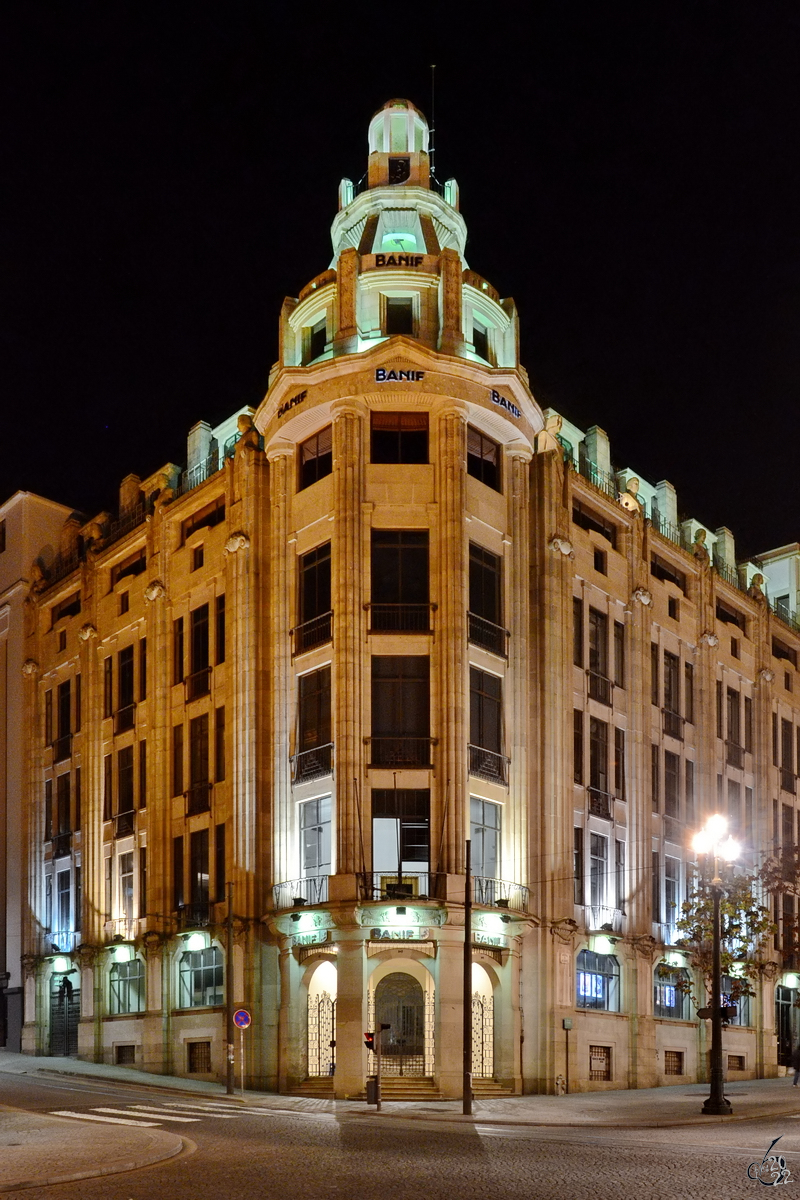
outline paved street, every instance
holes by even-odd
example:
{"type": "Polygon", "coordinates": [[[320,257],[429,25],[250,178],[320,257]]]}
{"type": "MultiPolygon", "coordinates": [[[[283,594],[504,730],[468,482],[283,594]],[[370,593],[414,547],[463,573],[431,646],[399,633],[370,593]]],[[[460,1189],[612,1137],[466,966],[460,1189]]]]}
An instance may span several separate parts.
{"type": "Polygon", "coordinates": [[[200,1096],[128,1086],[105,1080],[12,1076],[2,1075],[2,1102],[35,1114],[75,1113],[56,1120],[70,1130],[116,1131],[120,1137],[168,1130],[186,1140],[182,1154],[154,1166],[97,1179],[3,1193],[28,1199],[64,1197],[85,1200],[151,1200],[155,1196],[181,1200],[317,1197],[385,1197],[389,1189],[404,1200],[464,1198],[597,1197],[686,1197],[695,1200],[734,1200],[760,1192],[759,1184],[747,1178],[747,1164],[762,1158],[772,1139],[782,1134],[779,1146],[794,1177],[800,1180],[800,1119],[793,1116],[670,1129],[550,1128],[459,1122],[446,1113],[429,1112],[429,1119],[368,1114],[367,1110],[296,1112],[200,1096]]]}

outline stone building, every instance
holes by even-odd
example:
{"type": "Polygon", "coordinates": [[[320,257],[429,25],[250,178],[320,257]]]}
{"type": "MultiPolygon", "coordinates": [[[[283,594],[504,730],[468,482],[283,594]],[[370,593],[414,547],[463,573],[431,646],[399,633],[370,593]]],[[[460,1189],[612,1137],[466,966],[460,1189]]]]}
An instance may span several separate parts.
{"type": "MultiPolygon", "coordinates": [[[[225,1071],[225,993],[252,1013],[245,1072],[252,1086],[358,1096],[372,1065],[362,1033],[385,1021],[384,1070],[420,1094],[460,1095],[466,841],[470,840],[473,881],[473,1066],[478,1090],[551,1091],[568,1069],[572,1089],[647,1086],[705,1077],[708,1035],[676,985],[690,974],[674,926],[691,867],[689,835],[701,818],[721,805],[754,855],[795,837],[795,782],[800,742],[796,678],[798,545],[737,565],[732,533],[678,520],[674,488],[613,469],[608,438],[598,426],[584,432],[536,403],[520,360],[515,305],[467,265],[457,183],[431,179],[426,119],[407,101],[391,101],[371,119],[366,187],[341,182],[331,265],[282,307],[278,356],[265,401],[214,429],[201,422],[190,431],[186,465],[123,480],[118,514],[70,526],[72,542],[35,586],[26,629],[27,865],[25,1048],[217,1078],[225,1071]]],[[[775,1073],[794,1020],[793,901],[787,898],[770,968],[725,1035],[731,1078],[775,1073]]]]}

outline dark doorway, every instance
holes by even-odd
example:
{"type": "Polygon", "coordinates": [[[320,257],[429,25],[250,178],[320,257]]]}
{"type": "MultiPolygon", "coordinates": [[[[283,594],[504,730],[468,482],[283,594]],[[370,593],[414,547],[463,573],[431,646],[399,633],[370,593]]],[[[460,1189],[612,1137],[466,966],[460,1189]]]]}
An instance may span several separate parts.
{"type": "Polygon", "coordinates": [[[777,986],[775,993],[776,1026],[778,1033],[778,1065],[790,1066],[793,1046],[800,1042],[800,1009],[795,1006],[798,995],[797,990],[782,986],[777,986]]]}
{"type": "Polygon", "coordinates": [[[391,1027],[383,1033],[382,1048],[383,1069],[387,1074],[409,1076],[425,1076],[425,1004],[422,986],[411,976],[403,972],[396,972],[387,976],[377,984],[375,992],[376,1026],[383,1022],[391,1027]]]}
{"type": "Polygon", "coordinates": [[[78,1048],[78,1024],[80,1012],[80,990],[73,985],[68,975],[53,975],[51,985],[50,1033],[50,1055],[55,1056],[77,1056],[78,1048]]]}

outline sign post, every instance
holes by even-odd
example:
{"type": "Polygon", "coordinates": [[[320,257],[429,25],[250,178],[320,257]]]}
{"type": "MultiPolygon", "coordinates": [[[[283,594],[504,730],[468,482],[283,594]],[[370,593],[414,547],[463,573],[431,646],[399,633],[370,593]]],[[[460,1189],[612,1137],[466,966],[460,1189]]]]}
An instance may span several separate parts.
{"type": "Polygon", "coordinates": [[[241,1008],[236,1010],[233,1016],[233,1024],[239,1029],[240,1035],[240,1082],[242,1097],[244,1094],[245,1069],[244,1048],[244,1030],[250,1026],[251,1022],[251,1014],[245,1009],[241,1008]]]}

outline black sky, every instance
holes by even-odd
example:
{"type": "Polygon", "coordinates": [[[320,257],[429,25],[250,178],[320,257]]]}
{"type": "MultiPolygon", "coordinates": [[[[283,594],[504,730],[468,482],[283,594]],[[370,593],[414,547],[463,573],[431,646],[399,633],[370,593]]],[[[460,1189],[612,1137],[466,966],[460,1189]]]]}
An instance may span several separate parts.
{"type": "Polygon", "coordinates": [[[470,264],[519,304],[523,355],[536,397],[584,426],[598,422],[611,436],[615,463],[676,484],[681,514],[733,528],[741,555],[800,539],[798,492],[800,266],[798,134],[800,9],[790,3],[536,3],[485,7],[224,3],[25,3],[0,9],[0,126],[3,184],[0,196],[2,429],[0,497],[30,489],[91,513],[113,506],[120,478],[184,460],[186,430],[201,417],[215,424],[243,403],[259,404],[274,360],[279,304],[330,263],[329,229],[341,175],[358,180],[366,167],[366,129],[371,113],[392,96],[407,96],[429,112],[429,63],[437,62],[436,131],[437,175],[459,180],[470,264]]]}

